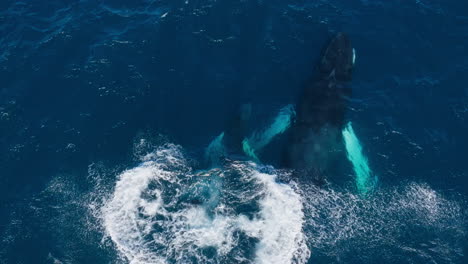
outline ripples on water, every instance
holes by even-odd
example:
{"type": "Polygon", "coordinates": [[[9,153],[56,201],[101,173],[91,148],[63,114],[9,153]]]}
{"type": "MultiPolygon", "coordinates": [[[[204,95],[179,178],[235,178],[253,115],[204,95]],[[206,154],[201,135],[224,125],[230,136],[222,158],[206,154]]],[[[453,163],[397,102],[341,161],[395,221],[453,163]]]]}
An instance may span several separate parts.
{"type": "Polygon", "coordinates": [[[89,1],[6,1],[0,1],[0,163],[1,175],[0,263],[196,263],[377,263],[462,263],[466,254],[467,210],[465,197],[446,189],[464,190],[467,167],[461,149],[467,149],[467,64],[465,52],[467,18],[463,1],[319,1],[89,1]],[[228,106],[248,102],[261,106],[259,112],[274,112],[278,107],[292,102],[303,81],[310,76],[312,65],[329,31],[344,30],[351,34],[359,55],[350,114],[369,157],[369,162],[383,183],[364,198],[345,186],[318,187],[305,183],[297,184],[289,178],[289,172],[245,162],[233,162],[220,169],[200,171],[181,147],[165,143],[134,150],[138,165],[129,165],[133,138],[143,130],[162,132],[190,150],[202,146],[225,127],[228,106]]]}

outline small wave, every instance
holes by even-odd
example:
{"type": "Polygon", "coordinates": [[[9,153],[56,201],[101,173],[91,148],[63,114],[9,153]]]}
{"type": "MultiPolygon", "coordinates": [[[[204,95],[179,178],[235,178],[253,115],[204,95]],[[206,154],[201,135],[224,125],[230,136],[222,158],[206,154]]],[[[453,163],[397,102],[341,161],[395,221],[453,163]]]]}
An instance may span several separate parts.
{"type": "Polygon", "coordinates": [[[200,172],[194,172],[187,164],[180,147],[169,144],[143,157],[143,163],[136,167],[120,174],[112,196],[103,206],[101,210],[105,230],[122,256],[131,263],[222,263],[238,261],[245,263],[305,263],[310,255],[302,229],[304,218],[302,199],[292,186],[278,183],[274,174],[260,172],[260,168],[253,163],[241,162],[234,162],[226,168],[200,172]]]}

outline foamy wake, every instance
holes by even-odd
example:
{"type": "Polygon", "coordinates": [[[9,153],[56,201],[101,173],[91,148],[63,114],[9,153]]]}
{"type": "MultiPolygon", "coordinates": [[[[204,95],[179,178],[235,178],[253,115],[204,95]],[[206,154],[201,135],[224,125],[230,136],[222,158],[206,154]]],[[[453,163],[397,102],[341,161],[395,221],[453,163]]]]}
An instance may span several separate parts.
{"type": "Polygon", "coordinates": [[[112,195],[102,208],[103,224],[108,235],[124,259],[132,263],[224,263],[228,260],[246,263],[305,263],[310,255],[303,232],[304,216],[301,197],[292,186],[278,183],[274,174],[260,172],[254,163],[234,163],[222,170],[218,169],[202,172],[194,172],[189,168],[180,148],[174,145],[167,145],[144,157],[141,165],[120,174],[112,195]]]}
{"type": "Polygon", "coordinates": [[[222,168],[196,172],[191,169],[178,146],[167,145],[146,156],[140,165],[119,175],[112,194],[100,209],[104,230],[124,260],[134,264],[161,263],[305,263],[309,261],[349,263],[399,262],[444,263],[455,262],[463,257],[463,249],[467,234],[466,206],[461,199],[447,197],[423,183],[401,183],[393,187],[382,186],[365,196],[331,186],[319,187],[303,183],[299,186],[278,183],[276,175],[288,177],[272,168],[264,167],[248,162],[234,162],[222,168]]]}

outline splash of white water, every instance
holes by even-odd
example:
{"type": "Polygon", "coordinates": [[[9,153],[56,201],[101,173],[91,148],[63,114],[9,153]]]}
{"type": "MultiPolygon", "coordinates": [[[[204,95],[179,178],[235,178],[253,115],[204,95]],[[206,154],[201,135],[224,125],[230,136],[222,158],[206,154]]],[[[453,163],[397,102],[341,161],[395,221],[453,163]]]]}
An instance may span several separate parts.
{"type": "Polygon", "coordinates": [[[235,163],[223,171],[216,169],[201,173],[192,173],[178,147],[172,144],[158,149],[155,153],[146,156],[142,164],[119,175],[113,194],[102,208],[103,223],[107,233],[123,257],[131,263],[185,263],[195,259],[201,263],[219,263],[221,259],[235,255],[234,259],[249,258],[234,252],[239,247],[240,233],[257,241],[253,249],[255,253],[250,259],[251,263],[305,263],[310,255],[302,230],[304,219],[302,208],[302,198],[294,190],[293,186],[277,183],[275,175],[259,172],[254,163],[235,163]],[[248,190],[244,193],[239,193],[238,201],[255,202],[260,206],[252,218],[238,212],[228,202],[216,199],[208,205],[201,202],[187,202],[186,196],[201,190],[197,185],[206,186],[210,194],[218,197],[231,192],[237,192],[222,184],[226,177],[240,177],[234,181],[241,182],[248,190]],[[210,250],[214,250],[214,254],[206,254],[210,250]],[[211,184],[205,185],[204,181],[211,181],[211,184]]]}

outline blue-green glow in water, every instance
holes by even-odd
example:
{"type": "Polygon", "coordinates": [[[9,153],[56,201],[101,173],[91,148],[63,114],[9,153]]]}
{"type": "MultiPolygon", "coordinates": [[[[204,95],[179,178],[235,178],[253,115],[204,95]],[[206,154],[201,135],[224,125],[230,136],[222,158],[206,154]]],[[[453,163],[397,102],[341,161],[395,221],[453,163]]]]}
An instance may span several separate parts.
{"type": "Polygon", "coordinates": [[[255,161],[259,161],[257,154],[259,150],[260,150],[271,142],[274,137],[282,133],[288,129],[291,125],[292,119],[295,114],[294,105],[290,104],[281,109],[271,125],[265,129],[261,131],[254,132],[250,137],[243,140],[243,149],[244,153],[255,161]]]}
{"type": "Polygon", "coordinates": [[[224,136],[224,132],[223,132],[215,138],[208,146],[205,151],[205,160],[209,162],[213,167],[219,165],[220,158],[224,156],[225,156],[226,152],[225,147],[223,143],[224,136]]]}
{"type": "Polygon", "coordinates": [[[352,164],[354,171],[356,175],[356,186],[360,194],[365,194],[372,190],[376,184],[377,178],[372,172],[369,166],[367,158],[363,155],[362,147],[352,127],[351,121],[349,122],[344,129],[342,133],[345,143],[348,158],[352,164]]]}
{"type": "Polygon", "coordinates": [[[259,159],[255,153],[255,151],[251,146],[249,143],[249,141],[247,138],[243,140],[242,144],[243,150],[246,155],[258,163],[259,159]]]}

